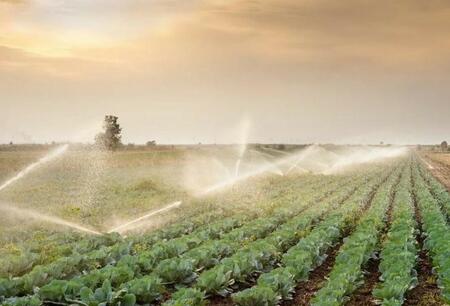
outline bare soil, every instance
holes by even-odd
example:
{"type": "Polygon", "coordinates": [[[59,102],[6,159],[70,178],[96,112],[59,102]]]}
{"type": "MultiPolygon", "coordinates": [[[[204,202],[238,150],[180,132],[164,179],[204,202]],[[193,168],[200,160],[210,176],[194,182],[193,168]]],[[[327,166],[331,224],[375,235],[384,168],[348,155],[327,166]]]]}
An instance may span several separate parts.
{"type": "Polygon", "coordinates": [[[221,306],[231,306],[235,305],[232,300],[231,297],[224,298],[224,297],[217,296],[211,298],[208,305],[221,306]]]}

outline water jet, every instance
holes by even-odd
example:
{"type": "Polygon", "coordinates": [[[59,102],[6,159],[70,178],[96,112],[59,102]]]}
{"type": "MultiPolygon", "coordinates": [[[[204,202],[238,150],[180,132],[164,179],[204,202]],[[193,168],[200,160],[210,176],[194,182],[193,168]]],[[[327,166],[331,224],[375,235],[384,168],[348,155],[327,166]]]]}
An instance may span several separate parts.
{"type": "Polygon", "coordinates": [[[57,217],[44,214],[34,211],[28,209],[24,209],[12,206],[5,203],[0,203],[0,210],[6,213],[14,214],[15,217],[20,218],[29,219],[33,219],[38,221],[42,221],[71,228],[78,231],[96,235],[103,235],[99,232],[94,230],[72,222],[67,221],[57,217]]]}
{"type": "Polygon", "coordinates": [[[180,206],[182,203],[182,201],[177,201],[167,205],[160,209],[149,212],[137,218],[120,225],[108,231],[108,233],[117,232],[121,234],[132,228],[135,228],[139,226],[132,226],[140,222],[153,216],[180,206]]]}
{"type": "Polygon", "coordinates": [[[40,166],[56,158],[66,152],[69,146],[68,144],[63,144],[65,145],[60,146],[54,150],[53,150],[43,157],[37,161],[29,165],[13,177],[5,182],[1,185],[0,186],[0,191],[4,190],[4,189],[18,180],[22,178],[35,169],[40,166]]]}

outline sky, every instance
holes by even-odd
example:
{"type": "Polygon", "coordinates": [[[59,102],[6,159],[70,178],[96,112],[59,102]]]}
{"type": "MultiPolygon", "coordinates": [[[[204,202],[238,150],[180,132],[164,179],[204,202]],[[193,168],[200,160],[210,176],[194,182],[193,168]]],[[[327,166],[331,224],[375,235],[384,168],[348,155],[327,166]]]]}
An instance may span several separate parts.
{"type": "Polygon", "coordinates": [[[248,142],[287,143],[395,143],[400,144],[437,143],[450,137],[450,2],[446,0],[128,0],[0,0],[0,143],[11,142],[90,141],[105,114],[117,115],[123,128],[123,142],[128,143],[143,143],[151,139],[161,143],[232,143],[241,141],[244,132],[248,142]]]}

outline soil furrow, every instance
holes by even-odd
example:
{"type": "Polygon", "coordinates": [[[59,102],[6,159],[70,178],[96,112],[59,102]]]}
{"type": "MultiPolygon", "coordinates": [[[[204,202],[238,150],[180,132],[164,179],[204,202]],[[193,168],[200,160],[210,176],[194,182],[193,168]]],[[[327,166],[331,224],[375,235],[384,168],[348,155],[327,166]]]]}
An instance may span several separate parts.
{"type": "MultiPolygon", "coordinates": [[[[284,306],[299,305],[310,305],[310,301],[313,297],[315,293],[322,287],[326,280],[327,275],[330,273],[334,265],[336,257],[338,254],[339,250],[343,243],[343,239],[349,235],[353,229],[347,228],[340,241],[340,242],[327,252],[327,257],[325,261],[319,266],[310,273],[307,281],[301,282],[297,285],[296,291],[294,295],[293,300],[284,302],[282,305],[284,306]]],[[[386,182],[389,176],[387,176],[384,181],[374,188],[370,195],[368,200],[365,204],[360,216],[364,215],[364,212],[368,210],[371,204],[376,193],[382,184],[386,182]]]]}
{"type": "Polygon", "coordinates": [[[440,295],[440,291],[437,285],[435,276],[432,271],[432,264],[427,252],[424,248],[424,234],[422,228],[422,223],[420,211],[418,207],[416,196],[414,191],[415,187],[414,181],[411,177],[413,189],[413,194],[412,192],[415,213],[418,224],[418,231],[417,238],[419,250],[417,268],[418,285],[407,293],[404,305],[410,306],[414,305],[425,306],[425,305],[436,306],[444,305],[441,300],[440,295]]]}
{"type": "MultiPolygon", "coordinates": [[[[296,291],[291,301],[285,301],[281,304],[284,306],[293,305],[308,305],[315,292],[320,289],[326,278],[333,266],[340,247],[343,243],[343,239],[349,235],[352,229],[346,228],[340,242],[327,252],[327,257],[325,261],[311,272],[307,281],[301,282],[297,285],[296,291]]],[[[385,183],[394,171],[390,171],[392,172],[384,178],[382,182],[375,186],[371,192],[359,216],[362,216],[364,213],[371,205],[376,193],[379,189],[381,185],[385,183]]],[[[227,306],[234,305],[232,301],[231,297],[214,297],[210,299],[210,305],[217,306],[227,306]]],[[[340,204],[346,201],[351,196],[347,196],[340,204]]]]}
{"type": "Polygon", "coordinates": [[[331,270],[334,265],[335,260],[342,243],[342,239],[338,244],[333,247],[327,254],[326,260],[318,267],[311,272],[308,281],[301,282],[297,285],[293,300],[284,302],[282,305],[284,306],[299,305],[303,306],[310,305],[310,300],[314,295],[322,286],[331,270]]]}
{"type": "Polygon", "coordinates": [[[392,219],[392,210],[396,194],[397,188],[401,179],[400,175],[398,179],[394,184],[390,195],[389,205],[387,213],[387,219],[386,224],[381,233],[380,238],[380,245],[376,253],[376,257],[369,259],[369,260],[364,268],[365,272],[363,285],[356,290],[351,296],[349,301],[346,304],[346,306],[361,306],[376,305],[372,295],[372,292],[378,282],[381,275],[379,268],[380,260],[379,255],[381,248],[381,243],[385,238],[389,230],[392,219]]]}

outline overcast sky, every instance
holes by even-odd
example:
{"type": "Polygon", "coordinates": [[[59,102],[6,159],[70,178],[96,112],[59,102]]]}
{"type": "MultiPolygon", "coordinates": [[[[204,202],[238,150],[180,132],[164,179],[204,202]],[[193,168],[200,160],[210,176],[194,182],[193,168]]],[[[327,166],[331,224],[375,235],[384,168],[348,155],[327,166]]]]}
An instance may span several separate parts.
{"type": "Polygon", "coordinates": [[[248,126],[248,141],[259,142],[412,143],[437,143],[444,139],[450,140],[450,1],[444,0],[193,0],[0,0],[0,142],[36,142],[91,139],[97,125],[106,113],[118,115],[123,128],[123,141],[140,143],[154,139],[161,143],[234,142],[242,140],[242,126],[248,126]]]}

